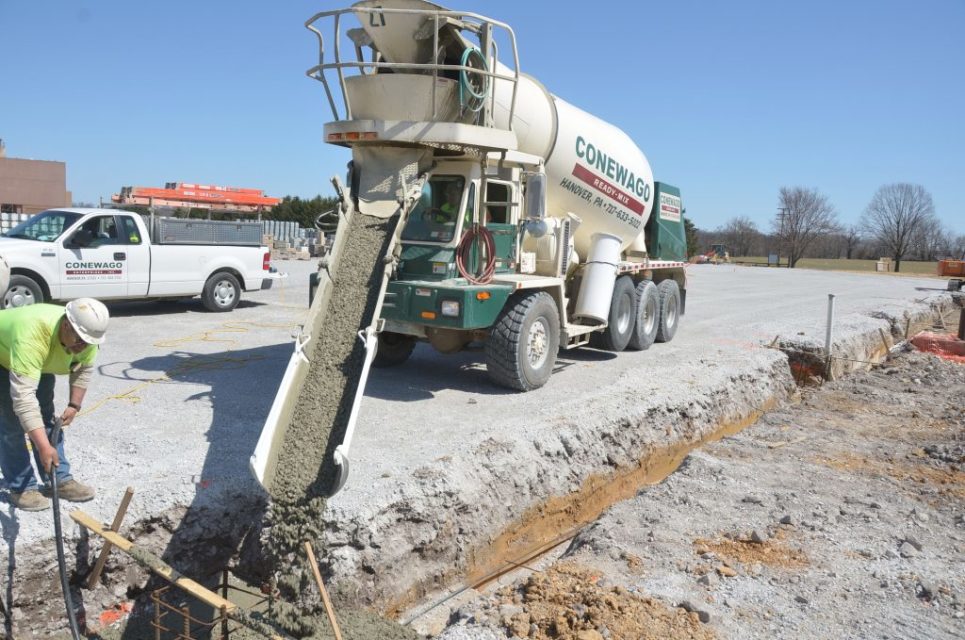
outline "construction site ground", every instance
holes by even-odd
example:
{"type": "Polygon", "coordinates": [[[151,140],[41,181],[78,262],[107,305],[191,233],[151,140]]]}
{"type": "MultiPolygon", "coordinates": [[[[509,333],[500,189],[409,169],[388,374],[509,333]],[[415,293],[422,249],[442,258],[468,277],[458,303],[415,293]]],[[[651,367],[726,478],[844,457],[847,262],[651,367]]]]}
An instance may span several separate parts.
{"type": "MultiPolygon", "coordinates": [[[[676,637],[691,628],[694,637],[883,637],[955,637],[962,628],[962,477],[961,367],[914,355],[869,374],[845,371],[884,357],[888,346],[935,322],[940,304],[952,319],[943,280],[707,265],[691,268],[686,312],[675,341],[639,353],[563,352],[548,386],[529,394],[510,393],[489,383],[480,350],[444,357],[422,344],[402,367],[372,374],[351,451],[352,474],[344,491],[333,499],[315,542],[337,602],[368,605],[425,632],[483,638],[505,620],[520,637],[676,637]],[[650,611],[656,632],[620,631],[611,623],[580,629],[559,606],[572,591],[583,594],[574,611],[650,611]],[[828,293],[836,294],[835,383],[799,398],[796,380],[813,380],[824,339],[828,293]],[[552,549],[539,574],[517,573],[487,581],[532,555],[552,549]],[[699,445],[669,481],[647,488],[699,445]],[[528,597],[555,620],[543,631],[528,597]],[[713,444],[700,443],[756,422],[751,429],[713,444]],[[681,601],[695,612],[681,617],[681,601]]],[[[121,532],[192,577],[202,578],[230,564],[257,573],[257,532],[265,498],[246,466],[292,348],[291,336],[307,312],[307,278],[313,263],[279,262],[290,277],[271,290],[249,294],[232,314],[209,314],[195,301],[111,305],[113,321],[83,413],[66,434],[75,476],[97,487],[98,497],[81,507],[102,521],[111,521],[126,486],[136,491],[121,532]]],[[[53,638],[65,632],[49,513],[21,513],[6,504],[0,509],[7,630],[15,638],[53,638]]],[[[106,628],[121,619],[147,585],[144,574],[115,551],[100,588],[76,591],[90,629],[106,628]]],[[[88,569],[100,543],[68,525],[67,553],[78,578],[88,569]]]]}

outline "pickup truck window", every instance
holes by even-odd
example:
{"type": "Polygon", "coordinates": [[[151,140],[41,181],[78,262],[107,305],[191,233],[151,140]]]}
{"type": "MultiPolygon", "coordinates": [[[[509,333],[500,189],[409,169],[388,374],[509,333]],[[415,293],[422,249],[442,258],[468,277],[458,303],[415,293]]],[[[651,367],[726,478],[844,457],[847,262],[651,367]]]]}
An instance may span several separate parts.
{"type": "Polygon", "coordinates": [[[118,216],[118,220],[120,221],[122,241],[131,244],[141,244],[140,232],[134,220],[131,216],[118,216]]]}
{"type": "Polygon", "coordinates": [[[90,243],[86,246],[93,247],[108,245],[126,244],[126,240],[121,240],[119,235],[116,221],[114,215],[106,215],[102,216],[95,216],[85,221],[77,231],[89,233],[90,243]]]}
{"type": "Polygon", "coordinates": [[[79,219],[83,216],[77,213],[54,210],[49,210],[40,213],[12,228],[5,236],[11,238],[25,239],[49,242],[54,240],[79,219]]]}

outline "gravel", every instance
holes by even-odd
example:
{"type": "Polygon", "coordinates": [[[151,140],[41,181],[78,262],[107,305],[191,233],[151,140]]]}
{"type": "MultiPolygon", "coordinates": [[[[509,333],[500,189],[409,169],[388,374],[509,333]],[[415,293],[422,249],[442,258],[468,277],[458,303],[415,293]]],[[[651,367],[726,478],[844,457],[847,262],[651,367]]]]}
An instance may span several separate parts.
{"type": "MultiPolygon", "coordinates": [[[[700,441],[723,424],[744,425],[766,408],[784,401],[795,389],[784,353],[764,346],[777,341],[804,349],[823,344],[826,293],[837,293],[836,345],[845,353],[872,352],[881,328],[892,341],[902,336],[906,318],[928,318],[943,283],[926,279],[705,265],[691,269],[687,311],[675,340],[639,353],[610,354],[587,349],[563,353],[547,386],[531,394],[512,394],[489,383],[476,351],[445,357],[420,344],[409,362],[395,369],[372,372],[353,447],[352,475],[344,491],[329,502],[316,546],[335,595],[395,613],[409,612],[514,556],[523,542],[596,517],[613,502],[636,495],[642,472],[619,488],[605,482],[614,473],[632,472],[647,455],[700,441]],[[567,518],[548,523],[535,516],[557,505],[567,518]]],[[[252,553],[244,545],[246,527],[257,523],[266,498],[246,466],[292,348],[291,335],[306,315],[308,261],[279,264],[293,275],[281,287],[245,295],[241,306],[229,315],[203,313],[199,302],[112,304],[113,322],[83,414],[68,432],[68,453],[79,479],[98,487],[98,497],[83,510],[109,522],[126,485],[137,490],[123,530],[133,537],[155,536],[155,552],[190,576],[183,545],[197,539],[228,547],[210,556],[215,563],[252,553]],[[216,515],[185,523],[183,511],[218,514],[221,507],[246,514],[244,521],[216,515]],[[167,525],[148,532],[159,519],[167,525]]],[[[42,573],[52,562],[50,514],[23,514],[6,509],[0,515],[8,553],[16,551],[15,584],[41,588],[23,577],[42,573]]],[[[818,504],[811,509],[747,486],[733,500],[756,495],[764,504],[742,504],[747,510],[775,511],[773,522],[747,522],[747,534],[790,515],[800,528],[822,535],[837,520],[818,504]]],[[[108,607],[108,594],[87,593],[92,620],[98,606],[108,607]]],[[[929,375],[919,372],[901,384],[917,389],[929,388],[929,375]]],[[[14,611],[33,612],[34,593],[21,593],[14,611]]],[[[686,492],[690,505],[674,501],[674,510],[695,509],[708,500],[686,492]]],[[[86,553],[74,529],[67,534],[70,555],[86,553]]],[[[652,522],[639,525],[659,540],[669,533],[652,522]]],[[[722,488],[731,488],[726,474],[718,475],[722,488]]],[[[900,557],[898,537],[888,550],[900,557]]]]}

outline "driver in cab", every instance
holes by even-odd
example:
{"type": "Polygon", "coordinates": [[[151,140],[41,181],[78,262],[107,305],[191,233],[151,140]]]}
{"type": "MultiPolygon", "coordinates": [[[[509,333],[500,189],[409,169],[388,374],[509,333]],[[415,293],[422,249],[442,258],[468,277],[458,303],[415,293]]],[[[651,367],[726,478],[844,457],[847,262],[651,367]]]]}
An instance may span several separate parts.
{"type": "Polygon", "coordinates": [[[452,182],[447,185],[445,193],[446,197],[446,202],[439,208],[430,211],[430,221],[437,224],[453,224],[457,219],[462,190],[458,183],[452,182]]]}

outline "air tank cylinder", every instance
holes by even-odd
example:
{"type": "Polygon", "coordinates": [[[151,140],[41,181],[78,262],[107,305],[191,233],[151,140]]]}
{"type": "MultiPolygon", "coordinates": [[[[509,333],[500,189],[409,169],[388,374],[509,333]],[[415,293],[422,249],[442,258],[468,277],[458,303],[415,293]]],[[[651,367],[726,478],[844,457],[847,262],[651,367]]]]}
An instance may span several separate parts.
{"type": "Polygon", "coordinates": [[[583,281],[580,287],[574,311],[574,318],[607,323],[616,276],[618,264],[620,260],[622,239],[618,236],[599,232],[592,234],[590,241],[590,250],[586,266],[583,273],[583,281]]]}

